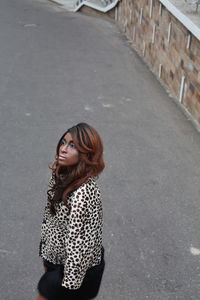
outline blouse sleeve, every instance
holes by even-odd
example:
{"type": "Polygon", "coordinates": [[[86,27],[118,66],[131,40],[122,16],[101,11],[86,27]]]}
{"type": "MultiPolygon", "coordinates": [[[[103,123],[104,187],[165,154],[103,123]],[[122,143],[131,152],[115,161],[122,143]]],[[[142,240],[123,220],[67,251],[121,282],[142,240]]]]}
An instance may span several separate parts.
{"type": "Polygon", "coordinates": [[[91,247],[90,243],[91,237],[89,222],[88,195],[88,193],[86,189],[80,187],[77,191],[74,192],[71,201],[71,208],[68,225],[67,234],[65,245],[66,249],[66,259],[64,269],[64,275],[62,285],[63,286],[70,289],[78,289],[81,285],[88,267],[88,260],[87,258],[90,252],[91,247]]]}

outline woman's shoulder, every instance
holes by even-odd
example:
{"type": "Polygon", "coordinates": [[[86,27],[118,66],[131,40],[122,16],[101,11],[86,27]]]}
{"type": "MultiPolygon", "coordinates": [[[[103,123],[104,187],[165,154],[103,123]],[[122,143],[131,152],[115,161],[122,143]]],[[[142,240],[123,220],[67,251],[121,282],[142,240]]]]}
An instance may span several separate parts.
{"type": "Polygon", "coordinates": [[[99,190],[98,184],[96,182],[96,178],[94,177],[89,177],[86,181],[79,186],[74,192],[73,190],[72,196],[77,195],[85,195],[95,190],[99,190]]]}
{"type": "Polygon", "coordinates": [[[91,204],[93,205],[101,202],[101,194],[95,178],[90,178],[85,182],[83,183],[73,192],[72,193],[69,198],[68,198],[71,205],[74,206],[74,204],[78,207],[83,209],[83,210],[91,208],[91,204]]]}
{"type": "Polygon", "coordinates": [[[96,187],[98,187],[96,180],[96,177],[89,177],[85,182],[81,184],[79,188],[76,190],[83,189],[92,189],[96,187]]]}

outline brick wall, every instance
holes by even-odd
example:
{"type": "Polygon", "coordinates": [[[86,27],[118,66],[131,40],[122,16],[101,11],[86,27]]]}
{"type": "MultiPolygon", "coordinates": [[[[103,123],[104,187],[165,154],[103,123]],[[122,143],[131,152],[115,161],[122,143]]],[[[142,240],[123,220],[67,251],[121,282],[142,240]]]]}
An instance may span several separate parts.
{"type": "Polygon", "coordinates": [[[116,8],[115,15],[115,19],[127,36],[133,43],[133,47],[141,54],[152,70],[166,86],[174,97],[185,109],[196,123],[198,128],[200,128],[200,41],[174,16],[161,4],[159,0],[121,0],[116,8]]]}

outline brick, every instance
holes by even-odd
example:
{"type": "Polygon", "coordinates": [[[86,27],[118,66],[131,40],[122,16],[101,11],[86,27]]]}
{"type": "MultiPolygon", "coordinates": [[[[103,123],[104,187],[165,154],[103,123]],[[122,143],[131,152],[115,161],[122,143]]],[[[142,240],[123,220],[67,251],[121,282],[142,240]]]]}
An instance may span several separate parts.
{"type": "Polygon", "coordinates": [[[200,104],[200,94],[199,91],[196,95],[197,100],[200,104]]]}

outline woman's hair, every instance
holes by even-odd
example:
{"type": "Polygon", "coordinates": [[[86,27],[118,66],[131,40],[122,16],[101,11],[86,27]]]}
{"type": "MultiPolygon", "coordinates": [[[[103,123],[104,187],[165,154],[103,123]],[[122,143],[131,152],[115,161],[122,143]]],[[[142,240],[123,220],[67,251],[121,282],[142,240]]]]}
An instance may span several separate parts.
{"type": "Polygon", "coordinates": [[[67,206],[67,197],[82,184],[87,181],[90,177],[94,177],[99,175],[103,171],[104,167],[103,152],[103,145],[100,137],[98,133],[94,128],[89,125],[85,123],[79,123],[69,129],[63,134],[58,143],[56,151],[56,155],[55,160],[51,166],[54,182],[53,186],[47,192],[48,196],[48,200],[50,201],[51,212],[55,215],[55,204],[63,201],[67,206]],[[59,150],[61,145],[62,140],[67,133],[70,133],[72,137],[74,145],[79,153],[79,161],[76,165],[65,167],[59,166],[58,161],[59,150]]]}

